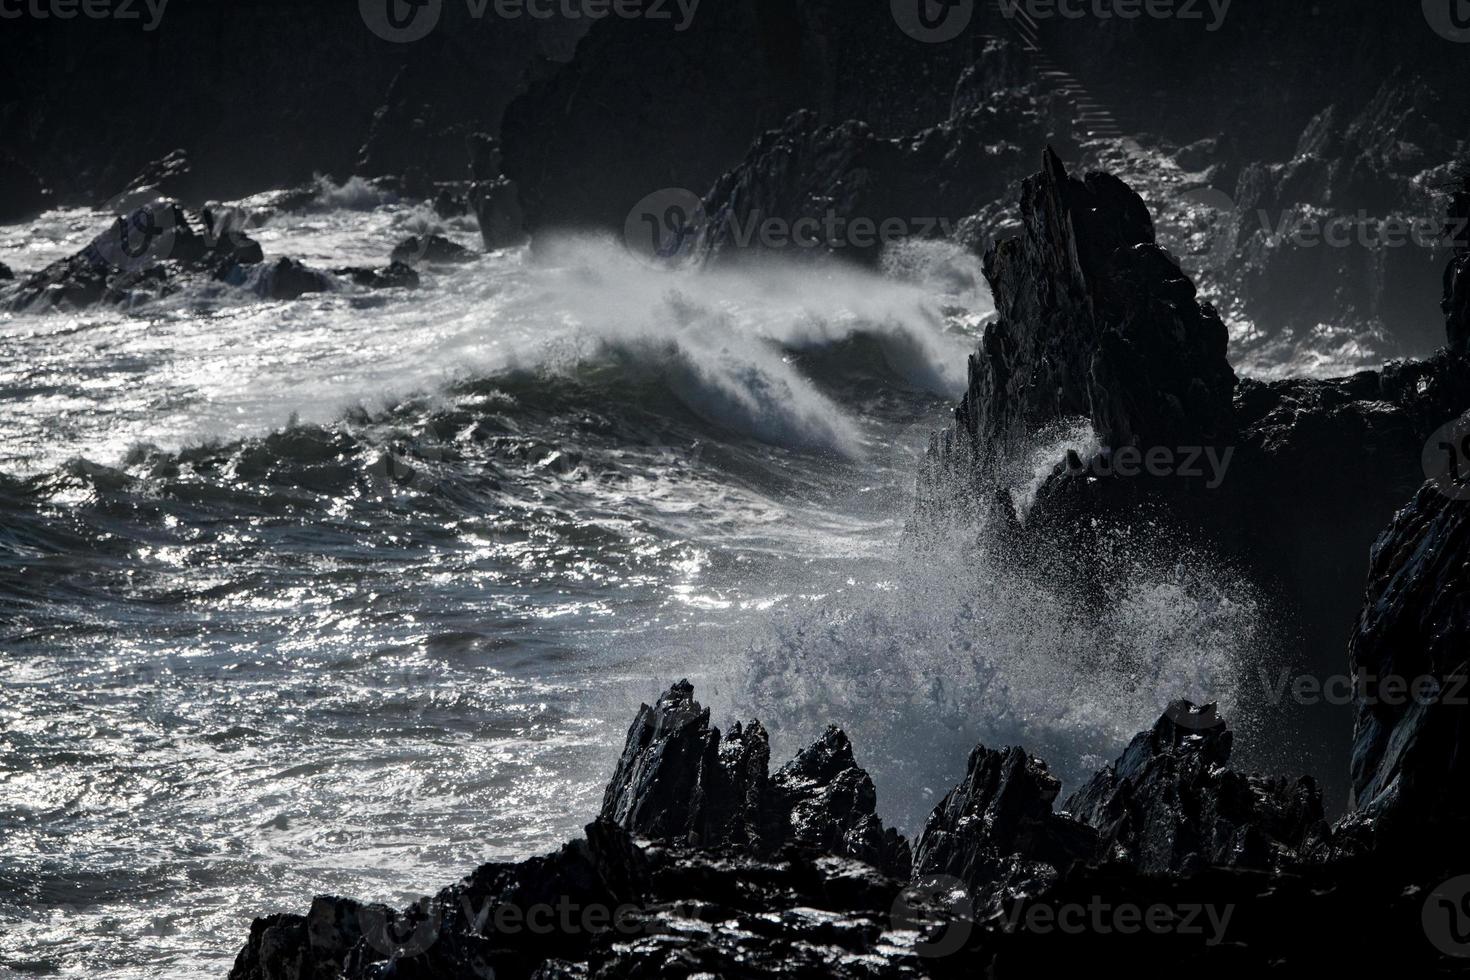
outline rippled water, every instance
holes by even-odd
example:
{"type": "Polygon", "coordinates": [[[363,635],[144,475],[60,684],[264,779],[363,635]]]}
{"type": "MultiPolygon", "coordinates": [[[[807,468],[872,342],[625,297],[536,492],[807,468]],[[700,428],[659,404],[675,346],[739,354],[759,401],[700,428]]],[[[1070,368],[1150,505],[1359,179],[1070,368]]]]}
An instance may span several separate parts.
{"type": "MultiPolygon", "coordinates": [[[[1172,695],[1224,696],[1258,627],[1250,592],[1199,558],[1119,559],[1115,592],[1100,608],[956,537],[952,552],[916,557],[901,542],[918,451],[949,411],[988,304],[975,259],[935,245],[902,257],[903,276],[807,264],[704,273],[649,268],[608,240],[571,237],[427,273],[421,291],[338,292],[267,304],[225,287],[192,291],[140,310],[4,315],[0,329],[0,972],[93,977],[223,976],[256,913],[301,908],[324,890],[402,903],[485,862],[551,849],[591,818],[635,707],[683,675],[718,715],[759,713],[784,756],[833,720],[847,727],[879,785],[881,810],[911,831],[955,777],[974,742],[1024,741],[1070,779],[1110,755],[1172,695]]],[[[398,239],[437,223],[425,210],[348,187],[254,232],[271,256],[290,254],[318,267],[381,263],[398,239]]],[[[0,229],[0,258],[27,272],[81,247],[105,216],[59,211],[32,225],[0,229]]],[[[439,230],[473,245],[474,227],[452,222],[439,230]]]]}

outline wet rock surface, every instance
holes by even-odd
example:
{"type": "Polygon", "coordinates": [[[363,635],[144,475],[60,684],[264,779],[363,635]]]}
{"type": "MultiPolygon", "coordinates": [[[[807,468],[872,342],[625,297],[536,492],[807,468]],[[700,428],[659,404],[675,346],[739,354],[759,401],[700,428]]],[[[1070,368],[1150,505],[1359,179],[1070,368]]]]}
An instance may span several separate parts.
{"type": "Polygon", "coordinates": [[[709,723],[709,712],[693,699],[692,685],[680,681],[652,707],[643,705],[629,733],[625,749],[605,795],[601,818],[642,837],[769,854],[789,845],[862,860],[891,873],[906,875],[910,864],[909,844],[876,817],[877,796],[870,776],[856,764],[850,740],[835,726],[772,776],[768,771],[770,749],[765,729],[756,721],[733,724],[725,737],[709,723]]]}
{"type": "Polygon", "coordinates": [[[474,261],[476,256],[474,252],[441,235],[431,234],[422,236],[411,236],[395,247],[391,257],[393,262],[413,266],[421,263],[430,265],[459,264],[474,261]]]}
{"type": "Polygon", "coordinates": [[[1060,782],[1048,772],[1045,762],[1029,756],[1022,747],[993,752],[979,745],[970,756],[964,778],[933,811],[915,845],[914,871],[916,876],[945,875],[959,880],[977,896],[1015,888],[1017,871],[1048,884],[1075,861],[1089,859],[1097,853],[1097,834],[1089,827],[1053,813],[1053,805],[1060,791],[1060,782]]]}
{"type": "MultiPolygon", "coordinates": [[[[1364,604],[1350,647],[1353,672],[1361,681],[1353,738],[1352,783],[1356,828],[1374,835],[1381,846],[1403,849],[1461,847],[1470,818],[1470,652],[1463,642],[1470,628],[1470,484],[1462,470],[1466,457],[1458,456],[1439,481],[1423,486],[1373,547],[1364,604]]],[[[1470,435],[1469,414],[1447,433],[1446,452],[1461,453],[1460,441],[1470,435]]]]}
{"type": "Polygon", "coordinates": [[[165,201],[148,204],[119,217],[78,254],[56,262],[18,282],[6,297],[5,304],[15,311],[57,308],[75,309],[100,304],[126,306],[172,294],[180,289],[182,281],[190,277],[225,278],[230,270],[262,262],[261,246],[242,232],[231,215],[203,211],[193,222],[177,202],[165,201]]]}
{"type": "Polygon", "coordinates": [[[305,915],[277,914],[255,920],[231,980],[412,977],[484,980],[489,977],[886,977],[1031,976],[1040,965],[1077,967],[1098,956],[1127,956],[1132,963],[1214,977],[1287,964],[1402,961],[1427,970],[1446,968],[1451,958],[1426,940],[1419,910],[1454,861],[1441,852],[1413,862],[1383,860],[1371,852],[1339,857],[1310,788],[1228,769],[1231,735],[1213,709],[1178,703],[1070,801],[1073,815],[1052,811],[1059,787],[1042,762],[1019,748],[974,751],[964,779],[935,809],[916,846],[912,874],[886,850],[854,848],[852,829],[869,825],[871,782],[854,764],[846,738],[834,728],[767,781],[765,734],[755,721],[722,736],[682,681],[636,717],[598,818],[580,839],[545,857],[481,866],[461,881],[403,910],[319,896],[305,915]],[[1341,940],[1343,916],[1373,915],[1378,945],[1367,951],[1341,940]]]}
{"type": "MultiPolygon", "coordinates": [[[[1238,380],[1229,367],[1224,326],[1211,306],[1197,302],[1193,283],[1155,242],[1148,210],[1126,185],[1101,173],[1076,180],[1048,153],[1044,171],[1024,184],[1022,200],[1023,234],[988,251],[985,265],[999,311],[971,360],[970,383],[951,427],[934,437],[919,483],[919,501],[911,527],[917,535],[977,517],[1035,560],[1063,552],[1082,589],[1113,534],[1145,520],[1175,546],[1203,548],[1249,571],[1289,629],[1262,658],[1288,675],[1336,676],[1344,671],[1341,651],[1359,604],[1364,555],[1391,516],[1424,480],[1423,449],[1432,432],[1470,408],[1470,361],[1449,351],[1340,379],[1238,380]],[[1037,463],[1028,456],[1049,426],[1069,418],[1088,419],[1102,449],[1058,457],[1023,515],[1003,491],[1037,463]]],[[[1312,705],[1257,705],[1251,709],[1286,736],[1272,750],[1272,767],[1321,774],[1331,810],[1347,801],[1346,706],[1320,699],[1312,705]]]]}
{"type": "Polygon", "coordinates": [[[1151,731],[1139,734],[1120,758],[1068,799],[1063,809],[1099,832],[1102,853],[1147,873],[1196,870],[1206,867],[1239,867],[1273,870],[1297,860],[1328,833],[1319,789],[1309,776],[1294,780],[1235,772],[1228,768],[1234,737],[1211,705],[1201,708],[1183,701],[1172,704],[1151,731]]]}

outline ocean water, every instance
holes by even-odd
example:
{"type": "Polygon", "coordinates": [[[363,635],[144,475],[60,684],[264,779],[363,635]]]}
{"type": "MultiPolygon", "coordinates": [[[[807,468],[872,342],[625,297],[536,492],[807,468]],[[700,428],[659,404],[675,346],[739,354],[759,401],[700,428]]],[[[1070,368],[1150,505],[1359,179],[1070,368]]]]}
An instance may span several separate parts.
{"type": "MultiPolygon", "coordinates": [[[[718,720],[756,715],[771,729],[778,761],[837,722],[877,781],[882,815],[912,834],[960,773],[974,744],[1025,744],[1072,784],[1109,759],[1174,696],[1231,701],[1263,625],[1252,592],[1203,555],[1151,554],[1146,527],[1120,543],[1109,596],[1073,597],[1050,573],[985,551],[959,528],[922,554],[904,541],[917,461],[930,432],[947,420],[990,302],[975,258],[944,245],[910,246],[876,271],[798,261],[711,271],[651,267],[609,238],[570,235],[428,271],[420,291],[339,291],[270,303],[233,287],[199,288],[135,310],[0,314],[0,974],[102,978],[225,976],[255,914],[302,909],[322,891],[405,904],[490,861],[552,850],[593,817],[636,706],[686,676],[718,720]]],[[[383,263],[399,239],[431,228],[474,246],[475,228],[355,185],[324,188],[315,206],[252,230],[270,257],[291,255],[319,268],[383,263]]],[[[70,210],[0,230],[0,258],[23,274],[80,249],[109,218],[70,210]]],[[[1091,438],[1084,428],[1049,436],[1038,461],[1091,438]]]]}

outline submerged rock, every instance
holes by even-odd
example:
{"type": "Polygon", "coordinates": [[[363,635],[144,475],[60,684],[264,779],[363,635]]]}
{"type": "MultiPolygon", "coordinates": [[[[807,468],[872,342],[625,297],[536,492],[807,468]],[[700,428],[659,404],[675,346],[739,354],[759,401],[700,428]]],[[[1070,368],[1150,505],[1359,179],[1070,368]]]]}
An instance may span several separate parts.
{"type": "Polygon", "coordinates": [[[261,269],[255,284],[255,292],[264,298],[275,300],[295,300],[308,293],[329,292],[333,287],[331,277],[323,272],[309,268],[297,260],[284,257],[261,269]]]}
{"type": "Polygon", "coordinates": [[[232,217],[206,210],[200,214],[198,229],[176,202],[164,201],[148,204],[116,219],[113,224],[79,252],[23,279],[8,296],[8,306],[15,310],[85,307],[98,304],[129,305],[177,292],[188,278],[220,278],[225,269],[258,263],[262,256],[259,244],[246,236],[232,217]]]}
{"type": "Polygon", "coordinates": [[[432,234],[423,236],[411,236],[395,247],[392,253],[392,261],[412,266],[420,263],[435,264],[460,264],[472,261],[477,257],[474,252],[440,235],[432,234]]]}
{"type": "Polygon", "coordinates": [[[371,289],[403,288],[408,289],[418,288],[421,279],[418,274],[410,265],[395,261],[382,269],[352,267],[335,270],[335,274],[349,279],[356,285],[371,289]]]}

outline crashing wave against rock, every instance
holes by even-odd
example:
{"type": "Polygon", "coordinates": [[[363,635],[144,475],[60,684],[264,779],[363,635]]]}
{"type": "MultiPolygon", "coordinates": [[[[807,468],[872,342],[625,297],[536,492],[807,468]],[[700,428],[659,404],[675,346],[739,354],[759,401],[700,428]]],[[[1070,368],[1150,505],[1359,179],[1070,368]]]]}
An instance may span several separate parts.
{"type": "MultiPolygon", "coordinates": [[[[319,897],[306,915],[279,914],[256,920],[231,980],[569,978],[1030,976],[1124,958],[1135,968],[1227,977],[1250,971],[1343,970],[1390,966],[1414,976],[1447,971],[1470,947],[1441,927],[1445,907],[1454,911],[1465,853],[1465,697],[1406,702],[1359,688],[1351,774],[1355,810],[1330,827],[1316,781],[1247,773],[1230,767],[1234,739],[1213,706],[1177,702],[1056,810],[1061,784],[1024,748],[975,748],[962,781],[936,807],[913,846],[880,821],[873,783],[836,727],[771,775],[768,736],[757,720],[720,732],[684,680],[636,716],[596,821],[555,855],[487,866],[406,911],[319,897]]],[[[965,495],[989,500],[990,459],[1049,417],[1083,405],[1111,450],[1149,438],[1240,439],[1250,473],[1214,514],[1257,530],[1290,516],[1289,482],[1302,474],[1293,441],[1306,429],[1358,436],[1383,457],[1367,474],[1375,492],[1361,522],[1402,482],[1403,449],[1470,389],[1456,355],[1332,383],[1237,384],[1226,363],[1217,319],[1153,239],[1148,211],[1123,183],[1099,174],[1075,182],[1052,155],[1026,189],[1024,240],[998,246],[986,259],[1002,318],[987,333],[956,428],[933,450],[965,495]]],[[[1467,500],[1434,482],[1420,490],[1374,547],[1369,584],[1352,647],[1353,662],[1380,677],[1418,672],[1447,694],[1466,672],[1467,500]]],[[[1032,522],[1136,506],[1141,483],[1058,468],[1041,490],[1032,522]]],[[[1144,490],[1177,514],[1203,520],[1196,491],[1153,483],[1144,490]]],[[[1461,262],[1446,279],[1446,314],[1455,310],[1461,262]]]]}

